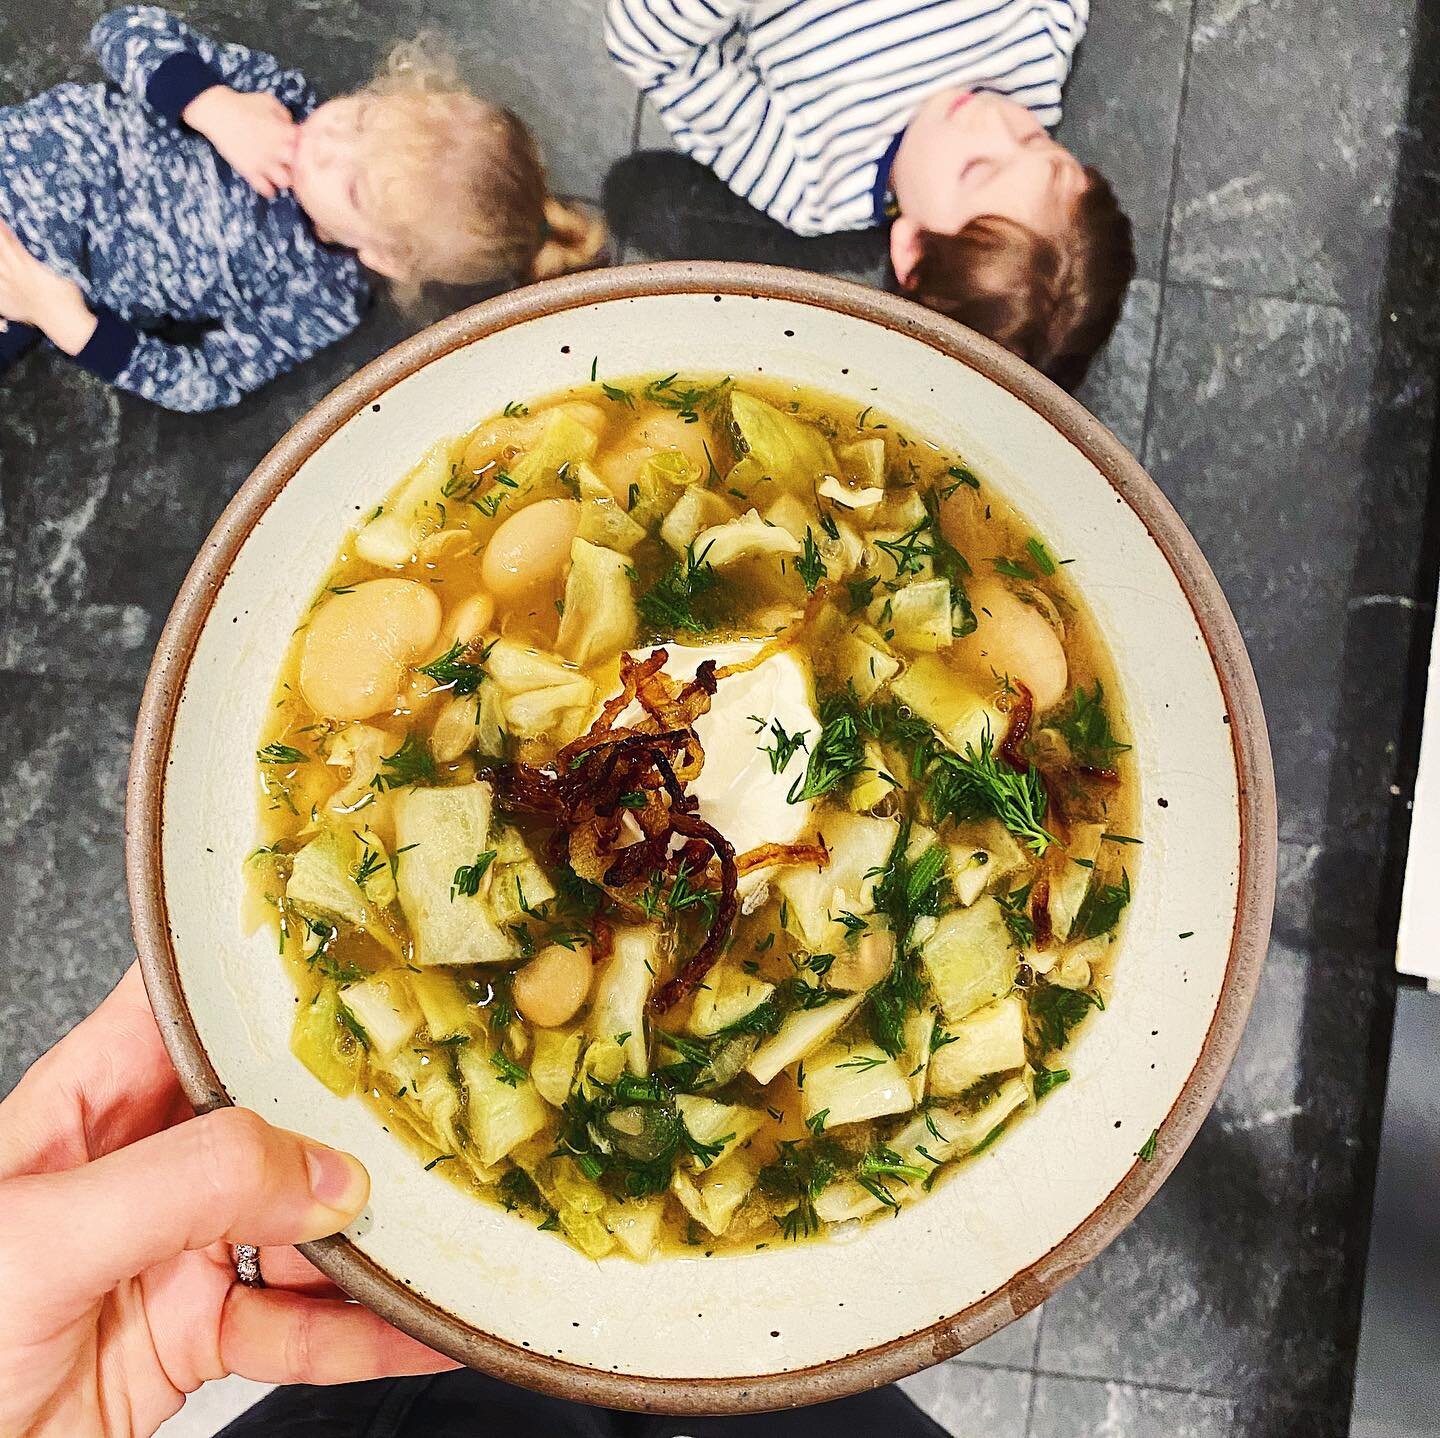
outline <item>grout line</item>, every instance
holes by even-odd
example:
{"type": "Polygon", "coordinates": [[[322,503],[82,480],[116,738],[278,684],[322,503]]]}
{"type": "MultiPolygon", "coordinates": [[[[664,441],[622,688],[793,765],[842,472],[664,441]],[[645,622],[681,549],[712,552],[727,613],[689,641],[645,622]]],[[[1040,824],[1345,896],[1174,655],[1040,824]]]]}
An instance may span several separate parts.
{"type": "Polygon", "coordinates": [[[1175,139],[1162,230],[1157,282],[1158,286],[1155,334],[1152,343],[1145,405],[1141,428],[1140,457],[1142,464],[1148,464],[1148,445],[1154,408],[1156,372],[1163,334],[1175,203],[1178,187],[1180,154],[1194,48],[1194,37],[1197,0],[1191,0],[1176,117],[1175,139]]]}
{"type": "Polygon", "coordinates": [[[1162,292],[1171,289],[1204,291],[1217,294],[1242,296],[1247,298],[1275,301],[1312,309],[1365,317],[1372,313],[1366,304],[1306,298],[1291,292],[1262,289],[1207,279],[1178,278],[1164,282],[1162,292]]]}
{"type": "Polygon", "coordinates": [[[1043,1302],[1040,1308],[1033,1341],[1030,1367],[1031,1379],[1027,1401],[1024,1432],[1027,1438],[1032,1438],[1035,1406],[1039,1380],[1039,1366],[1043,1335],[1046,1317],[1046,1310],[1043,1302]]]}
{"type": "Polygon", "coordinates": [[[1155,1392],[1187,1397],[1199,1397],[1232,1404],[1238,1401],[1235,1394],[1193,1386],[1131,1380],[1120,1377],[1077,1373],[1037,1366],[1029,1368],[1022,1365],[988,1362],[981,1360],[964,1360],[962,1366],[996,1372],[1032,1375],[1036,1378],[1051,1378],[1082,1383],[1113,1385],[1140,1391],[1155,1392]]]}

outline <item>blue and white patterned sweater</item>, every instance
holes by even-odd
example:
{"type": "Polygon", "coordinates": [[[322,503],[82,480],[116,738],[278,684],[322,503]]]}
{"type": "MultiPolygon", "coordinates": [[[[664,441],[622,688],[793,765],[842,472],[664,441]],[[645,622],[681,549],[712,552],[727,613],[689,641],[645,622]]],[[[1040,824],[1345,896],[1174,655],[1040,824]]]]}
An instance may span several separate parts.
{"type": "Polygon", "coordinates": [[[318,103],[304,77],[265,53],[210,41],[159,7],[136,6],[109,13],[95,25],[90,43],[115,86],[65,84],[17,106],[0,108],[0,214],[32,254],[79,285],[99,317],[99,327],[76,361],[116,385],[173,410],[200,412],[231,405],[356,328],[368,300],[368,286],[354,253],[322,244],[291,194],[266,200],[241,179],[203,137],[185,127],[179,115],[194,97],[214,84],[276,96],[299,121],[318,103]],[[168,321],[211,325],[195,344],[171,344],[146,331],[168,321]]]}

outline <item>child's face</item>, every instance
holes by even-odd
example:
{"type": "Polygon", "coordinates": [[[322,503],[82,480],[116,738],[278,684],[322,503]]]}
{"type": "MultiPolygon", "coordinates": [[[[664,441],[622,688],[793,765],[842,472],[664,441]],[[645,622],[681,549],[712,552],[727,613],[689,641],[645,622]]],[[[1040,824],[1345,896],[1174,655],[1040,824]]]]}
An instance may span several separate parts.
{"type": "Polygon", "coordinates": [[[320,105],[298,128],[292,171],[293,192],[323,241],[355,250],[363,263],[381,273],[393,275],[394,261],[385,248],[375,218],[375,200],[369,189],[366,162],[366,113],[375,100],[350,94],[320,105]]]}
{"type": "Polygon", "coordinates": [[[1070,152],[1053,140],[1028,108],[998,94],[953,88],[937,92],[922,105],[907,128],[890,175],[900,213],[892,235],[892,257],[902,285],[918,257],[918,232],[956,235],[971,221],[985,214],[1010,219],[1046,235],[1061,230],[1085,183],[1083,168],[1070,152]]]}

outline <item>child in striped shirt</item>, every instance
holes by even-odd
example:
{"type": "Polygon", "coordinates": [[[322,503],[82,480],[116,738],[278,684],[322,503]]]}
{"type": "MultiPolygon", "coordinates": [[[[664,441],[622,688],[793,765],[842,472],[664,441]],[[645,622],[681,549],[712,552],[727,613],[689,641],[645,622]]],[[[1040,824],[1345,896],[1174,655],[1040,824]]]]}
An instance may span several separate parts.
{"type": "Polygon", "coordinates": [[[649,97],[680,149],[711,168],[740,196],[802,236],[869,227],[893,217],[889,250],[898,282],[912,297],[985,333],[1072,389],[1117,321],[1134,265],[1130,226],[1105,179],[1048,136],[1060,116],[1061,89],[1088,18],[1089,0],[931,0],[910,6],[894,0],[608,0],[604,34],[610,55],[649,97]]]}
{"type": "Polygon", "coordinates": [[[368,299],[367,269],[411,291],[430,281],[471,284],[510,274],[535,278],[591,261],[605,237],[600,221],[549,196],[535,140],[516,116],[471,94],[448,62],[417,44],[399,48],[384,74],[362,91],[320,104],[304,77],[264,53],[211,41],[162,9],[136,5],[101,18],[91,42],[113,86],[66,84],[15,107],[0,107],[0,371],[43,340],[110,383],[169,408],[195,412],[228,406],[356,328],[368,299]],[[198,343],[173,344],[155,331],[173,321],[204,327],[198,343]]]}

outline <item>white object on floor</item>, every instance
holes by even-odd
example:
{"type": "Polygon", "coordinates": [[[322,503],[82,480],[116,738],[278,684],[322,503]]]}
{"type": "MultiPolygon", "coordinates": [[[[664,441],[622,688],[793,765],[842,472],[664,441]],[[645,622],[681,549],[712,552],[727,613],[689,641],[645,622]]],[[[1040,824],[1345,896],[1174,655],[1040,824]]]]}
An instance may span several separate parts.
{"type": "Polygon", "coordinates": [[[1440,990],[1440,885],[1434,880],[1440,863],[1440,623],[1432,635],[1420,756],[1414,792],[1409,848],[1397,945],[1397,966],[1400,972],[1426,979],[1432,991],[1440,990]]]}
{"type": "Polygon", "coordinates": [[[229,1377],[205,1385],[190,1396],[182,1410],[157,1430],[156,1438],[211,1438],[235,1418],[250,1408],[272,1390],[272,1386],[237,1377],[229,1377]]]}

